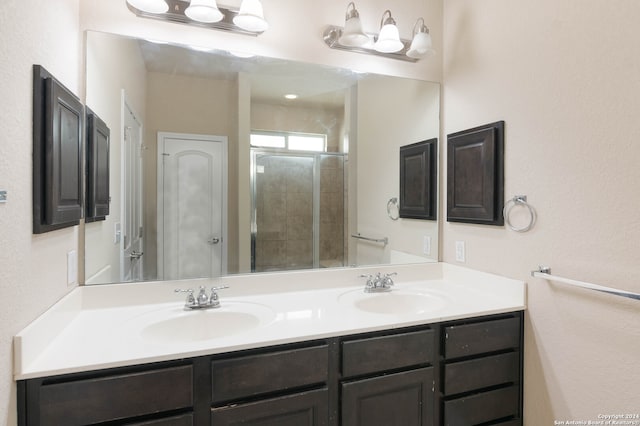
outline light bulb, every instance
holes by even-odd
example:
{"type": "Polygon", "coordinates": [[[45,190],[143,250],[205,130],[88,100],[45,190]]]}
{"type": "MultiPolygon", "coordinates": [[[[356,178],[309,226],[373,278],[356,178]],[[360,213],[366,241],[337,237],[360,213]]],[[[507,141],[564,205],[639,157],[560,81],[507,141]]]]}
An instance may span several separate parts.
{"type": "Polygon", "coordinates": [[[149,13],[164,13],[168,11],[168,5],[165,0],[127,0],[127,3],[133,7],[141,11],[149,13]]]}
{"type": "Polygon", "coordinates": [[[258,0],[243,0],[239,12],[233,19],[234,24],[245,30],[253,32],[262,32],[268,29],[268,22],[264,19],[262,3],[258,0]]]}
{"type": "Polygon", "coordinates": [[[394,19],[393,19],[389,10],[387,10],[383,15],[381,25],[381,29],[374,47],[375,50],[382,53],[392,53],[400,51],[404,48],[404,44],[400,39],[399,32],[394,19]],[[385,17],[388,13],[388,17],[386,20],[385,17]]]}
{"type": "Polygon", "coordinates": [[[369,37],[363,32],[361,20],[353,2],[348,4],[345,22],[345,27],[338,41],[342,46],[361,47],[369,42],[369,37]],[[351,6],[352,10],[348,10],[351,6]]]}
{"type": "Polygon", "coordinates": [[[416,59],[423,58],[432,52],[432,40],[428,30],[421,17],[416,23],[413,31],[414,35],[409,49],[406,54],[409,57],[416,59]]]}
{"type": "Polygon", "coordinates": [[[194,21],[206,23],[212,23],[221,21],[224,17],[223,13],[218,9],[216,0],[191,0],[189,7],[185,11],[185,15],[194,21]]]}

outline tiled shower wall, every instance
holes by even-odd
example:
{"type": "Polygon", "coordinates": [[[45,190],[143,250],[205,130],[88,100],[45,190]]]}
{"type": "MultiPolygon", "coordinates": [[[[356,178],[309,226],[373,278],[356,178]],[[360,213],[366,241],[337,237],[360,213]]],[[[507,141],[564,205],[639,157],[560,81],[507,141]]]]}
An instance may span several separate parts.
{"type": "Polygon", "coordinates": [[[345,191],[344,156],[322,155],[320,162],[320,231],[319,235],[320,241],[320,267],[334,267],[345,266],[345,220],[346,216],[345,205],[345,191]]]}

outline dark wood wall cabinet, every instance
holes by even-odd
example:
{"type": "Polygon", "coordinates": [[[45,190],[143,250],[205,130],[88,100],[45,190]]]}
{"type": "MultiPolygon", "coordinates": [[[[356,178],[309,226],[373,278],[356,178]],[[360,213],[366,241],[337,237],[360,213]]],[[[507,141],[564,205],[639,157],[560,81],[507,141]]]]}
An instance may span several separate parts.
{"type": "Polygon", "coordinates": [[[436,138],[400,147],[400,196],[399,217],[406,218],[433,220],[437,220],[437,139],[436,138]]]}
{"type": "Polygon", "coordinates": [[[86,169],[86,191],[85,214],[85,222],[91,222],[101,220],[105,220],[109,212],[110,197],[109,192],[109,155],[110,131],[106,123],[89,108],[87,106],[86,111],[87,136],[86,141],[87,150],[86,169]]]}
{"type": "Polygon", "coordinates": [[[109,141],[110,133],[106,124],[94,113],[80,102],[79,98],[57,80],[45,69],[39,65],[33,66],[33,234],[39,234],[79,224],[80,219],[85,217],[87,222],[104,219],[109,213],[109,141]]]}
{"type": "Polygon", "coordinates": [[[503,210],[504,202],[504,120],[448,135],[447,144],[447,221],[481,224],[500,226],[504,224],[503,210]]]}
{"type": "Polygon", "coordinates": [[[20,426],[53,425],[89,425],[236,426],[397,426],[522,425],[522,311],[505,314],[369,333],[144,365],[18,381],[18,418],[20,426]]]}
{"type": "Polygon", "coordinates": [[[76,96],[59,82],[41,66],[35,64],[33,79],[33,232],[37,234],[79,224],[83,214],[83,186],[84,106],[76,96]]]}

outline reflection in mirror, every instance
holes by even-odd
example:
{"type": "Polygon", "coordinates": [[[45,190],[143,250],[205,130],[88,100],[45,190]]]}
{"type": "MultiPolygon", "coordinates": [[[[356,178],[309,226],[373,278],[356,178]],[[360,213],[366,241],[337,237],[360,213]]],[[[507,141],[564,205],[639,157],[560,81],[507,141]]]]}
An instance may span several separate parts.
{"type": "Polygon", "coordinates": [[[408,219],[392,220],[387,213],[388,200],[399,195],[399,147],[439,136],[439,84],[429,82],[354,72],[348,70],[262,57],[239,58],[225,51],[203,51],[103,33],[88,32],[86,58],[86,104],[106,122],[111,131],[111,209],[106,221],[85,224],[85,280],[86,284],[204,277],[238,273],[396,263],[438,261],[438,222],[408,219]],[[359,235],[376,241],[351,236],[359,235]]]}

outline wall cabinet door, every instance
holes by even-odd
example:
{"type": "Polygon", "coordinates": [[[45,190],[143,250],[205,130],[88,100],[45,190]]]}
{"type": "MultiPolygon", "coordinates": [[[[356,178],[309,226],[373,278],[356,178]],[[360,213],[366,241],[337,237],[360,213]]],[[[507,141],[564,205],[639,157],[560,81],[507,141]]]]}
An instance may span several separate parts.
{"type": "Polygon", "coordinates": [[[34,65],[33,106],[33,232],[38,234],[78,224],[83,214],[83,195],[84,177],[83,173],[84,117],[84,106],[76,96],[59,82],[41,66],[34,65]]]}
{"type": "Polygon", "coordinates": [[[434,375],[433,368],[429,367],[377,377],[349,382],[342,383],[342,426],[432,426],[434,422],[434,375]]]}
{"type": "Polygon", "coordinates": [[[250,403],[234,405],[212,409],[211,426],[217,426],[249,425],[254,426],[328,426],[328,393],[326,389],[319,389],[250,403]]]}

